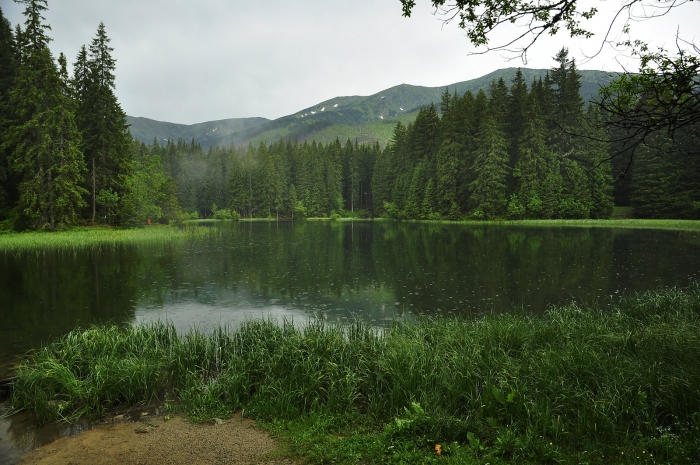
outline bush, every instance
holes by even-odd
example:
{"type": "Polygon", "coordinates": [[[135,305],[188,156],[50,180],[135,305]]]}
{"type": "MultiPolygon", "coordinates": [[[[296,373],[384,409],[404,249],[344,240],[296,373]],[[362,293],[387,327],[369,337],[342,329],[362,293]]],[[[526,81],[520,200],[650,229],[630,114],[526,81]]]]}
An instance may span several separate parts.
{"type": "Polygon", "coordinates": [[[469,217],[470,220],[484,220],[485,218],[484,212],[481,210],[476,210],[470,214],[469,217]]]}
{"type": "Polygon", "coordinates": [[[219,220],[231,220],[229,219],[239,220],[240,216],[237,211],[233,211],[228,209],[219,209],[214,212],[213,218],[219,220]]]}

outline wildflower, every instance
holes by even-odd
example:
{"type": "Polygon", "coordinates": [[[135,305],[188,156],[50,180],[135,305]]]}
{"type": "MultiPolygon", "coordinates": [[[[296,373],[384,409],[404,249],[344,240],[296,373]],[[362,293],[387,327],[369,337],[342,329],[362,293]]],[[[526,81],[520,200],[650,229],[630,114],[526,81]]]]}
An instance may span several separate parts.
{"type": "Polygon", "coordinates": [[[434,448],[438,456],[442,454],[442,448],[440,444],[436,444],[434,448]]]}

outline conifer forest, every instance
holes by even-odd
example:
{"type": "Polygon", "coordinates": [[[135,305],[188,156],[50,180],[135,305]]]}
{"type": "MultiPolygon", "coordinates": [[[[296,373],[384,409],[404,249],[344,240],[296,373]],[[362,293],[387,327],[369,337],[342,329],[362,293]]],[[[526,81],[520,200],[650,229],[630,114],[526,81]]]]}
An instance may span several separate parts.
{"type": "Polygon", "coordinates": [[[283,139],[271,144],[209,148],[206,152],[194,140],[156,141],[149,145],[133,140],[115,92],[116,63],[104,23],[99,25],[90,43],[78,50],[69,75],[66,55],[53,56],[49,48],[50,28],[41,14],[47,9],[45,0],[26,1],[25,22],[14,29],[6,18],[0,17],[0,111],[2,138],[0,148],[0,229],[57,229],[73,224],[142,225],[149,221],[170,222],[190,218],[261,217],[265,218],[342,217],[447,220],[610,218],[615,206],[632,206],[636,217],[659,218],[700,218],[700,167],[694,154],[699,125],[690,125],[672,138],[657,137],[655,142],[628,150],[616,142],[615,130],[606,128],[599,107],[582,100],[576,62],[563,47],[545,77],[527,83],[519,71],[511,82],[493,81],[487,89],[460,95],[446,87],[440,102],[420,109],[413,123],[396,123],[391,141],[385,146],[348,140],[329,143],[283,139]]]}

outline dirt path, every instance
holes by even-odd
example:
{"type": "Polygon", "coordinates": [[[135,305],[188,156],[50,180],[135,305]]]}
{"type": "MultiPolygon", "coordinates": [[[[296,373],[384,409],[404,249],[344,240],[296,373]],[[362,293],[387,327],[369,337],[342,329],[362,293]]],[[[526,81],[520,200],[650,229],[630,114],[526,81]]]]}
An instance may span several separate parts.
{"type": "Polygon", "coordinates": [[[258,428],[252,420],[241,418],[240,413],[220,424],[192,424],[178,416],[166,421],[164,416],[142,416],[136,422],[118,415],[111,421],[72,437],[64,437],[30,452],[23,457],[22,464],[69,464],[73,465],[130,464],[138,465],[154,464],[163,465],[196,464],[262,464],[293,465],[294,461],[274,457],[279,445],[276,441],[258,428]]]}

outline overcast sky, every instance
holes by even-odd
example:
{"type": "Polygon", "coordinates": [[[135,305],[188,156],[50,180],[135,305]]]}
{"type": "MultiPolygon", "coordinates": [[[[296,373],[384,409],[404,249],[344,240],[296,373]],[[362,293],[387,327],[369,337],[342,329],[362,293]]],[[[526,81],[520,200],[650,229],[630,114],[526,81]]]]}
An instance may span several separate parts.
{"type": "MultiPolygon", "coordinates": [[[[469,55],[475,50],[454,23],[446,26],[433,13],[429,0],[419,0],[411,19],[402,17],[400,0],[197,0],[50,0],[46,20],[51,25],[52,49],[55,56],[62,51],[73,63],[81,45],[90,43],[100,22],[104,22],[117,61],[116,78],[116,95],[127,114],[172,122],[189,124],[226,118],[259,116],[275,119],[337,96],[372,94],[401,83],[428,86],[440,86],[479,77],[500,68],[516,66],[547,68],[552,66],[552,56],[565,44],[578,59],[580,69],[621,70],[619,61],[634,65],[607,47],[595,60],[582,63],[583,58],[597,50],[610,17],[608,12],[620,5],[619,1],[592,1],[602,12],[593,28],[598,34],[594,39],[573,41],[564,34],[536,43],[525,66],[520,60],[506,60],[503,54],[469,55]]],[[[633,25],[633,36],[672,48],[677,27],[686,39],[694,39],[700,11],[696,3],[690,3],[664,18],[633,25]]],[[[24,21],[22,14],[24,7],[9,0],[0,0],[3,12],[13,26],[24,21]]],[[[502,35],[508,37],[519,31],[511,29],[502,35]]]]}

